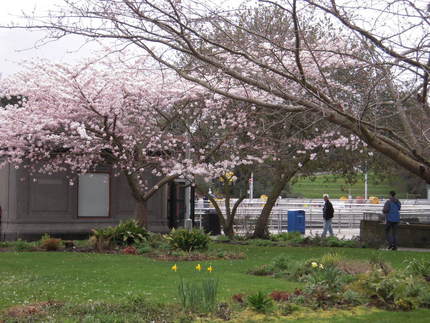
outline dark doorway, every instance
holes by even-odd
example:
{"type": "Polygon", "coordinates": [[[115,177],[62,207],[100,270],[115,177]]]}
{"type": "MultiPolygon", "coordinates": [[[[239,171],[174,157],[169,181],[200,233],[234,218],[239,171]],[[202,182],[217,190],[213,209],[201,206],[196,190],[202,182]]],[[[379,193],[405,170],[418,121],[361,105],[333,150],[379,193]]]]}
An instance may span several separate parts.
{"type": "MultiPolygon", "coordinates": [[[[184,227],[185,214],[186,210],[185,197],[186,186],[185,182],[181,181],[174,181],[169,183],[168,190],[168,225],[170,229],[180,227],[184,227]]],[[[194,225],[194,187],[191,187],[190,202],[191,215],[190,215],[194,225]]]]}

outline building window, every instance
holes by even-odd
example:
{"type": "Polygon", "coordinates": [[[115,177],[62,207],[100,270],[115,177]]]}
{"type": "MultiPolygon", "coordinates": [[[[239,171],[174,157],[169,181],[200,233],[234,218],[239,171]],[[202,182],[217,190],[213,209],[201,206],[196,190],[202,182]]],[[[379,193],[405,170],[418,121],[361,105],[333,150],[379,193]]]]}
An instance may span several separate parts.
{"type": "Polygon", "coordinates": [[[78,192],[78,217],[109,217],[109,207],[110,203],[109,199],[110,185],[110,175],[106,173],[91,173],[89,174],[83,174],[79,175],[78,192]]]}

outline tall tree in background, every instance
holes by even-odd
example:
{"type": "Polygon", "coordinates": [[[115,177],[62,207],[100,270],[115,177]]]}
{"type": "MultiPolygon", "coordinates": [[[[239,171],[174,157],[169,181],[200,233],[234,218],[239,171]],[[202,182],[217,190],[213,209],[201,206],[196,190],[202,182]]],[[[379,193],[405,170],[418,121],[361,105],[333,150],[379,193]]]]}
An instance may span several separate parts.
{"type": "Polygon", "coordinates": [[[50,17],[30,17],[28,28],[50,29],[52,37],[58,38],[68,34],[78,34],[93,38],[113,38],[140,48],[186,79],[201,85],[214,92],[241,101],[285,112],[312,111],[355,134],[375,149],[384,154],[406,169],[430,183],[429,127],[430,121],[428,90],[430,64],[429,33],[430,20],[426,1],[388,0],[339,1],[335,0],[260,0],[257,7],[224,8],[208,1],[122,0],[103,2],[94,0],[80,1],[64,0],[64,8],[51,13],[50,17]],[[336,72],[346,68],[371,75],[364,88],[347,86],[335,77],[336,72]],[[260,22],[249,24],[248,16],[256,13],[262,16],[260,22]],[[182,64],[184,54],[194,60],[194,64],[182,64]],[[390,91],[381,91],[388,86],[390,91]]]}

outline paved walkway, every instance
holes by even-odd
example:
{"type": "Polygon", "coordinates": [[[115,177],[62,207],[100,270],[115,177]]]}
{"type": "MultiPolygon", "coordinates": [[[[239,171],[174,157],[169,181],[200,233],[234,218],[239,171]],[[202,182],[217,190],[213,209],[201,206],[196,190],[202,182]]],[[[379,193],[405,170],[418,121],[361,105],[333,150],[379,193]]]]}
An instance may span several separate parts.
{"type": "MultiPolygon", "coordinates": [[[[395,251],[406,251],[423,252],[430,252],[430,249],[424,248],[413,248],[401,247],[397,247],[399,248],[395,251]]],[[[382,248],[378,250],[385,251],[393,251],[386,248],[382,248]]]]}

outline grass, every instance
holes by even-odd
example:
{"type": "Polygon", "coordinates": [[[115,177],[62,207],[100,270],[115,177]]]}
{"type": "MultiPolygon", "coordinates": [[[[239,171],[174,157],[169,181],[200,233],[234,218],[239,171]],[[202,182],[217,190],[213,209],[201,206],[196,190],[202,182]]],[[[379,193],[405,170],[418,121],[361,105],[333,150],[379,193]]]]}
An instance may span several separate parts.
{"type": "MultiPolygon", "coordinates": [[[[358,196],[364,196],[364,175],[358,179],[357,183],[351,184],[346,183],[345,178],[322,174],[323,175],[318,175],[313,178],[299,178],[296,183],[292,184],[291,189],[292,194],[299,194],[306,198],[321,198],[322,193],[328,193],[333,198],[339,198],[343,196],[348,197],[350,191],[352,197],[355,198],[358,196]]],[[[408,195],[404,187],[399,184],[399,180],[395,178],[388,178],[383,182],[376,182],[373,175],[370,173],[368,177],[368,196],[384,197],[388,196],[388,192],[394,189],[396,191],[399,198],[417,198],[414,196],[408,195]]]]}
{"type": "MultiPolygon", "coordinates": [[[[0,310],[16,305],[29,304],[46,301],[61,301],[74,304],[84,304],[97,301],[117,304],[132,296],[142,296],[150,301],[167,304],[177,303],[177,287],[181,278],[188,279],[211,275],[219,279],[220,300],[230,301],[232,295],[237,293],[254,294],[260,291],[268,293],[274,290],[293,291],[300,283],[267,277],[254,276],[246,274],[249,269],[270,262],[274,257],[284,254],[294,260],[298,260],[319,257],[333,250],[351,259],[369,259],[373,253],[378,253],[395,268],[406,267],[405,259],[430,259],[430,254],[419,252],[380,252],[368,249],[271,247],[217,245],[213,248],[247,253],[248,258],[239,260],[219,260],[201,263],[205,270],[208,265],[213,265],[214,273],[196,272],[194,268],[197,262],[177,262],[178,272],[171,271],[172,262],[155,261],[141,256],[125,255],[91,254],[56,252],[0,252],[0,275],[1,279],[0,300],[0,310]]],[[[387,322],[408,322],[409,317],[418,322],[429,315],[430,311],[421,310],[410,313],[366,312],[352,320],[348,318],[349,322],[360,322],[359,317],[380,322],[383,318],[387,322]]],[[[339,314],[331,318],[333,322],[346,322],[346,318],[339,314]]]]}

